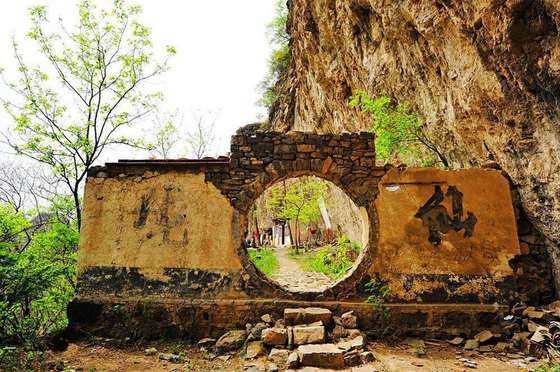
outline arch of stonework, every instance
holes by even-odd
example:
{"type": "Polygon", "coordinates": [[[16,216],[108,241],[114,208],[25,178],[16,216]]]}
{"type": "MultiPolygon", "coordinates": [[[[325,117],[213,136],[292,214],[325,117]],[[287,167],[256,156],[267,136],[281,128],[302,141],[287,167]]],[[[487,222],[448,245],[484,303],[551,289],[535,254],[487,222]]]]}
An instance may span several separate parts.
{"type": "Polygon", "coordinates": [[[213,182],[228,197],[239,213],[237,230],[247,231],[247,213],[257,198],[270,186],[285,179],[303,176],[315,176],[331,182],[345,192],[356,205],[366,211],[368,219],[368,241],[357,261],[357,266],[331,287],[321,292],[314,291],[306,292],[291,291],[281,286],[256,269],[242,245],[243,236],[239,237],[239,253],[247,279],[244,283],[247,289],[260,295],[280,298],[338,300],[354,297],[366,273],[375,258],[378,241],[378,230],[377,215],[374,202],[378,192],[378,182],[385,173],[384,169],[375,166],[374,136],[367,132],[337,135],[319,135],[310,133],[294,132],[288,134],[269,132],[250,132],[236,135],[232,139],[230,159],[229,177],[214,176],[211,171],[206,173],[207,179],[213,182]]]}
{"type": "Polygon", "coordinates": [[[279,317],[286,306],[322,306],[338,311],[356,310],[367,329],[386,328],[388,320],[398,330],[460,329],[468,332],[488,325],[507,305],[517,300],[516,284],[523,272],[512,270],[511,262],[522,261],[509,183],[499,171],[483,169],[458,170],[380,168],[375,165],[374,135],[367,133],[347,133],[339,135],[321,135],[301,132],[281,133],[242,130],[232,137],[230,156],[203,160],[125,160],[90,169],[85,187],[83,219],[78,259],[78,280],[76,296],[67,309],[71,328],[102,335],[156,337],[168,332],[176,336],[217,336],[226,329],[243,328],[267,312],[279,317]],[[285,179],[301,176],[317,176],[338,186],[367,216],[369,228],[368,242],[353,270],[322,293],[290,291],[271,280],[255,268],[242,244],[247,226],[247,213],[257,198],[270,186],[285,179]],[[372,279],[379,280],[391,290],[385,306],[392,311],[390,319],[383,318],[377,308],[365,303],[370,294],[364,285],[372,279]]]}

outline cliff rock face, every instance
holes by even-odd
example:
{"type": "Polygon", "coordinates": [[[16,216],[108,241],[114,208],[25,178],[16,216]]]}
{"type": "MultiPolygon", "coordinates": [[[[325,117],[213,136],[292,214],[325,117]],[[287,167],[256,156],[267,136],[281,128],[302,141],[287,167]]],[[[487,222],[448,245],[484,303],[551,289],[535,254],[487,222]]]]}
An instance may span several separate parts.
{"type": "Polygon", "coordinates": [[[370,120],[356,110],[349,109],[348,101],[353,92],[363,88],[372,95],[386,94],[409,104],[426,119],[430,135],[444,148],[454,167],[478,166],[489,160],[495,160],[519,190],[524,208],[530,220],[549,240],[550,252],[554,259],[560,244],[560,64],[560,3],[556,0],[401,0],[291,0],[288,30],[291,35],[292,65],[280,83],[282,93],[271,114],[270,125],[275,130],[301,130],[321,133],[362,130],[370,127],[370,120]]]}

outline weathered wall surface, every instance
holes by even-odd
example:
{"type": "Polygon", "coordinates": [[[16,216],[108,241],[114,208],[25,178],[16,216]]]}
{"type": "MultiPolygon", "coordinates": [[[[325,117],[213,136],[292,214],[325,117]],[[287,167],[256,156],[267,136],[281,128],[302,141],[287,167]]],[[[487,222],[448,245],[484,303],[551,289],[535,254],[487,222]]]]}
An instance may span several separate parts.
{"type": "Polygon", "coordinates": [[[112,173],[101,171],[89,176],[86,185],[84,207],[84,223],[82,228],[78,262],[78,295],[91,297],[100,296],[136,297],[141,298],[157,295],[171,297],[204,296],[210,293],[217,298],[237,298],[241,294],[235,289],[240,279],[241,261],[237,253],[240,234],[236,229],[237,224],[236,213],[226,197],[213,184],[206,182],[203,172],[173,167],[158,167],[146,168],[129,166],[111,168],[112,173]]]}
{"type": "MultiPolygon", "coordinates": [[[[492,158],[506,171],[520,192],[520,198],[529,218],[550,241],[551,247],[560,245],[560,127],[558,119],[560,112],[560,2],[552,0],[469,1],[305,0],[291,0],[288,30],[292,38],[292,66],[282,83],[282,95],[271,116],[271,127],[275,130],[299,130],[322,133],[362,130],[371,127],[370,119],[348,108],[348,98],[358,89],[364,89],[372,95],[385,94],[411,104],[425,119],[432,137],[456,167],[477,166],[492,158]]],[[[560,255],[559,249],[550,249],[552,258],[560,255]]]]}
{"type": "Polygon", "coordinates": [[[352,309],[363,314],[366,328],[384,330],[391,326],[405,331],[418,330],[433,332],[444,327],[458,327],[468,333],[494,321],[503,307],[488,304],[506,304],[516,300],[514,271],[507,263],[520,253],[508,181],[498,171],[484,170],[448,172],[432,169],[400,171],[396,169],[375,167],[373,138],[370,133],[321,136],[307,133],[251,133],[233,136],[231,158],[196,161],[123,161],[90,170],[86,187],[83,232],[79,254],[79,271],[77,296],[68,309],[71,327],[97,333],[157,337],[164,335],[174,337],[215,335],[225,329],[252,322],[265,312],[279,312],[281,307],[314,304],[340,311],[352,309]],[[255,269],[241,243],[248,224],[247,213],[254,202],[269,186],[285,179],[302,175],[314,175],[332,182],[349,196],[369,223],[368,242],[353,270],[327,290],[320,292],[292,292],[267,278],[255,269]],[[382,317],[377,308],[363,303],[369,295],[366,284],[374,278],[391,286],[390,317],[382,317]]]}
{"type": "Polygon", "coordinates": [[[213,184],[205,182],[204,175],[181,172],[158,173],[148,171],[142,176],[107,178],[89,178],[86,186],[84,218],[86,222],[82,231],[82,241],[79,253],[79,272],[93,266],[137,267],[142,269],[142,273],[159,275],[158,268],[186,268],[232,272],[240,270],[241,264],[237,254],[237,240],[232,227],[234,211],[229,202],[213,184]]]}
{"type": "Polygon", "coordinates": [[[513,272],[509,261],[520,254],[515,216],[507,179],[495,170],[475,169],[449,172],[433,169],[409,169],[402,172],[393,167],[380,182],[380,193],[376,202],[380,227],[379,251],[371,271],[389,283],[393,293],[398,293],[404,298],[423,298],[425,302],[441,296],[453,302],[462,297],[471,298],[476,293],[484,292],[483,288],[489,289],[488,298],[502,290],[514,291],[513,272]],[[436,187],[441,187],[442,193],[431,211],[427,211],[423,217],[418,215],[420,208],[434,195],[436,187]],[[430,241],[430,229],[434,237],[440,242],[430,241]],[[445,226],[445,218],[450,218],[449,224],[445,226]],[[472,213],[472,223],[467,222],[472,213]],[[453,187],[459,193],[454,196],[453,187]],[[468,230],[472,236],[465,237],[468,230]],[[457,221],[451,221],[456,215],[457,221]]]}
{"type": "MultiPolygon", "coordinates": [[[[508,261],[520,253],[514,213],[507,180],[499,172],[479,169],[449,172],[433,169],[410,169],[401,173],[394,167],[381,181],[377,207],[380,226],[379,256],[374,265],[376,271],[391,273],[487,275],[499,278],[513,274],[508,261]],[[441,235],[441,242],[438,246],[429,241],[429,228],[423,220],[415,216],[419,209],[434,194],[435,185],[441,186],[444,194],[454,185],[463,195],[461,220],[466,220],[468,211],[476,217],[476,223],[473,227],[472,237],[465,237],[465,227],[457,231],[452,229],[441,235]]],[[[449,216],[453,216],[453,201],[451,196],[446,196],[440,205],[444,207],[449,216]]]]}
{"type": "Polygon", "coordinates": [[[231,159],[212,162],[167,162],[147,161],[115,163],[90,172],[86,188],[83,235],[80,248],[78,295],[93,296],[187,298],[231,298],[362,301],[368,294],[363,285],[374,277],[392,286],[391,302],[474,303],[508,303],[515,298],[514,277],[509,261],[520,252],[508,181],[497,170],[477,170],[448,172],[432,169],[399,171],[373,167],[373,138],[369,133],[335,136],[324,136],[300,133],[283,134],[258,132],[233,137],[231,159]],[[307,293],[292,292],[267,278],[255,269],[241,245],[248,224],[247,215],[256,198],[278,181],[300,175],[314,175],[330,181],[346,193],[365,215],[367,244],[354,270],[327,291],[307,293]]]}

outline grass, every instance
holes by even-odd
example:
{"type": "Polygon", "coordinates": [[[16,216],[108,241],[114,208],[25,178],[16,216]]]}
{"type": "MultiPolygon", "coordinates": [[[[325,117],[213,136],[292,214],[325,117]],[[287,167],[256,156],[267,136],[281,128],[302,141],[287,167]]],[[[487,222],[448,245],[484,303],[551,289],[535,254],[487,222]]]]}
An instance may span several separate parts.
{"type": "Polygon", "coordinates": [[[540,366],[534,371],[538,372],[560,372],[560,364],[554,364],[548,363],[540,366]]]}
{"type": "Polygon", "coordinates": [[[259,250],[251,248],[249,248],[248,253],[251,260],[259,270],[269,277],[273,275],[277,271],[279,267],[279,263],[274,251],[268,248],[263,248],[259,250]]]}
{"type": "Polygon", "coordinates": [[[343,277],[354,265],[354,261],[349,259],[349,252],[352,251],[359,255],[361,248],[358,244],[350,241],[347,237],[344,236],[339,239],[337,243],[333,245],[327,245],[321,248],[316,252],[312,254],[299,254],[294,250],[290,250],[290,257],[298,262],[304,271],[313,272],[319,272],[324,274],[333,280],[337,280],[343,277]]]}

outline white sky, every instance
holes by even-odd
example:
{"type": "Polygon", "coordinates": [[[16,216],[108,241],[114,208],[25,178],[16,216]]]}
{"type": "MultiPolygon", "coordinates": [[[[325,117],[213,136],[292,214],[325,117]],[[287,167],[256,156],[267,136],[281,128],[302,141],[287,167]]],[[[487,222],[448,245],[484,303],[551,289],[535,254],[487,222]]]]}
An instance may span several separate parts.
{"type": "MultiPolygon", "coordinates": [[[[165,109],[170,110],[178,109],[184,113],[187,125],[192,110],[208,110],[217,111],[216,133],[218,137],[217,152],[211,155],[225,154],[229,148],[229,138],[240,126],[257,121],[264,116],[264,110],[256,105],[258,98],[257,85],[265,75],[270,48],[266,35],[266,26],[274,16],[274,0],[128,0],[143,6],[143,22],[152,29],[153,41],[156,46],[174,45],[178,52],[171,64],[171,70],[160,78],[159,89],[165,93],[165,109]]],[[[47,5],[50,18],[56,20],[59,16],[70,21],[65,24],[72,24],[76,18],[76,0],[14,0],[2,2],[0,15],[0,67],[6,68],[7,76],[15,77],[11,37],[15,36],[24,52],[27,61],[32,63],[34,50],[26,47],[25,35],[29,28],[28,11],[29,6],[41,4],[47,5]]],[[[104,162],[116,158],[144,156],[126,151],[118,150],[104,155],[104,162]]],[[[2,112],[0,116],[0,131],[4,132],[8,125],[6,114],[2,112]]],[[[109,0],[98,0],[99,7],[109,4],[109,0]]],[[[4,88],[0,88],[0,94],[5,93],[4,88]]]]}

